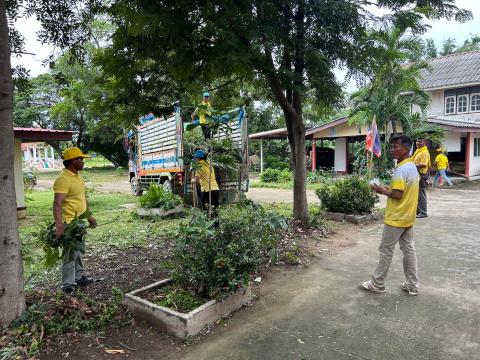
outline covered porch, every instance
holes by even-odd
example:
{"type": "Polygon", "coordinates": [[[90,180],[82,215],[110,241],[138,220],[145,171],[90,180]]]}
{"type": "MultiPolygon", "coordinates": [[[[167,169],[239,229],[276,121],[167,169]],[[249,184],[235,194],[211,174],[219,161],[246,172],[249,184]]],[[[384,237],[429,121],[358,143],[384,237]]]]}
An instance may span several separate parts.
{"type": "MultiPolygon", "coordinates": [[[[342,117],[316,127],[307,129],[305,138],[311,140],[312,146],[306,151],[309,158],[309,169],[313,171],[323,168],[332,169],[338,174],[347,174],[352,172],[355,158],[354,149],[354,144],[365,140],[368,130],[367,126],[348,125],[348,117],[342,117]],[[334,147],[324,147],[323,143],[328,140],[334,143],[334,147]]],[[[447,151],[452,171],[467,178],[475,178],[480,177],[480,123],[473,121],[464,121],[454,120],[444,117],[430,117],[426,120],[445,129],[446,135],[444,147],[447,151]]],[[[263,140],[287,138],[287,128],[282,128],[250,135],[250,139],[260,141],[260,151],[261,171],[263,171],[263,140]]],[[[401,125],[397,123],[396,128],[399,133],[403,132],[401,125]]],[[[436,155],[432,153],[432,158],[436,155]]]]}
{"type": "Polygon", "coordinates": [[[23,157],[24,153],[22,150],[22,143],[33,143],[51,141],[71,141],[74,133],[73,131],[55,130],[36,128],[22,128],[14,127],[14,136],[15,140],[14,144],[15,148],[14,169],[15,187],[17,206],[17,218],[21,219],[26,217],[26,207],[23,177],[23,157]]]}

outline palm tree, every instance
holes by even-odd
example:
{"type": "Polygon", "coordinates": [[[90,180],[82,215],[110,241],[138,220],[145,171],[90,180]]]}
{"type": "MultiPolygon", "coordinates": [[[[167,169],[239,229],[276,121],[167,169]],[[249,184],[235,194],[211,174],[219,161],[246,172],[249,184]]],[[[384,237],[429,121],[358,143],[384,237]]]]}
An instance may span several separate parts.
{"type": "Polygon", "coordinates": [[[420,61],[413,63],[407,63],[408,59],[414,57],[422,50],[422,43],[420,39],[414,36],[406,36],[406,29],[393,27],[388,29],[377,30],[371,33],[370,37],[376,46],[375,62],[371,66],[373,76],[369,84],[352,95],[352,108],[350,116],[353,122],[359,125],[369,124],[375,115],[379,130],[385,132],[387,139],[391,133],[397,133],[396,123],[400,123],[404,133],[410,133],[414,127],[418,125],[419,117],[423,117],[430,102],[430,96],[420,88],[419,81],[421,77],[421,71],[430,67],[426,61],[420,61]]]}

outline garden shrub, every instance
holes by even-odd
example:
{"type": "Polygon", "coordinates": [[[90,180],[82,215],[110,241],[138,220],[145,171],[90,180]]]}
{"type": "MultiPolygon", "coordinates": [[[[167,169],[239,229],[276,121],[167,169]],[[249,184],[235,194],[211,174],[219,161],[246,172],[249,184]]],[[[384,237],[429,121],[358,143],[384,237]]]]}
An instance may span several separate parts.
{"type": "Polygon", "coordinates": [[[292,181],[292,173],[288,170],[282,170],[267,168],[269,169],[263,170],[265,171],[260,174],[260,180],[265,183],[277,183],[288,182],[292,181]]]}
{"type": "Polygon", "coordinates": [[[219,209],[218,227],[214,226],[215,220],[208,219],[205,213],[195,209],[192,212],[192,218],[189,224],[181,224],[175,250],[175,257],[177,264],[172,276],[175,282],[188,289],[193,289],[199,294],[213,298],[234,292],[239,288],[248,284],[250,274],[257,270],[264,255],[273,255],[282,232],[287,226],[286,220],[274,212],[266,210],[253,202],[247,200],[237,204],[223,207],[219,209]]]}
{"type": "Polygon", "coordinates": [[[315,191],[320,200],[323,208],[327,211],[344,213],[349,214],[362,214],[371,213],[374,207],[375,202],[378,201],[378,197],[371,189],[367,181],[355,175],[343,178],[329,185],[324,185],[315,191]]]}
{"type": "Polygon", "coordinates": [[[174,194],[166,189],[162,186],[154,183],[152,183],[142,197],[139,198],[139,203],[142,208],[161,208],[165,210],[170,210],[181,204],[182,200],[179,196],[174,194]]]}
{"type": "Polygon", "coordinates": [[[281,170],[268,168],[269,169],[265,169],[260,175],[260,180],[263,182],[267,183],[278,182],[280,178],[281,170]]]}
{"type": "Polygon", "coordinates": [[[307,176],[306,179],[307,183],[314,184],[320,183],[323,184],[330,184],[334,182],[334,176],[332,172],[333,171],[323,170],[316,170],[318,171],[313,171],[307,172],[307,176]]]}
{"type": "Polygon", "coordinates": [[[291,182],[293,177],[293,173],[288,170],[282,170],[280,174],[279,182],[291,182]]]}

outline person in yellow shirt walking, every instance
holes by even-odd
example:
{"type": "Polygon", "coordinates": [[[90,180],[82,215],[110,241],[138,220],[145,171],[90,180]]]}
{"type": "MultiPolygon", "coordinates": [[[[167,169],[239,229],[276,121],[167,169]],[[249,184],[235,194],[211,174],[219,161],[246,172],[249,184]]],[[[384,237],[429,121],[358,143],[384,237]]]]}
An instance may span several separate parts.
{"type": "Polygon", "coordinates": [[[437,169],[437,171],[436,175],[434,179],[434,186],[436,186],[440,177],[450,186],[453,186],[453,184],[449,178],[447,177],[446,172],[449,167],[448,157],[444,154],[443,149],[439,148],[437,150],[439,153],[436,157],[434,161],[434,165],[437,169]]]}
{"type": "MultiPolygon", "coordinates": [[[[80,216],[87,211],[88,207],[85,190],[85,186],[83,178],[78,173],[83,169],[84,165],[83,159],[89,157],[82,152],[79,148],[74,147],[66,149],[63,153],[63,163],[65,168],[54,183],[53,189],[54,191],[53,214],[55,222],[56,234],[57,239],[64,237],[65,225],[69,223],[76,217],[80,216]]],[[[64,245],[63,250],[62,275],[62,290],[68,295],[73,294],[76,286],[83,286],[94,282],[94,279],[84,275],[84,271],[82,259],[82,252],[76,249],[64,245]]],[[[92,228],[97,226],[96,219],[90,215],[87,220],[92,228]]],[[[77,240],[84,241],[83,238],[77,240]]]]}
{"type": "Polygon", "coordinates": [[[429,170],[431,166],[430,154],[428,150],[426,139],[422,138],[418,138],[416,141],[416,148],[417,148],[412,157],[412,159],[416,166],[420,175],[419,185],[419,192],[417,214],[417,218],[424,218],[428,217],[427,210],[427,196],[426,189],[428,186],[429,174],[429,170]]]}
{"type": "Polygon", "coordinates": [[[403,254],[403,262],[405,282],[401,284],[401,289],[412,295],[418,295],[417,260],[412,229],[416,219],[416,213],[419,191],[419,175],[415,164],[409,157],[409,152],[413,141],[407,135],[394,135],[390,140],[392,157],[397,160],[397,165],[388,188],[382,185],[373,183],[371,186],[375,192],[387,196],[386,212],[385,212],[383,236],[379,248],[379,261],[371,280],[359,284],[361,289],[373,292],[385,292],[385,282],[397,241],[403,254]]]}
{"type": "Polygon", "coordinates": [[[219,205],[219,187],[216,178],[215,171],[207,157],[206,153],[202,150],[196,150],[194,153],[194,159],[197,163],[195,172],[192,178],[192,186],[199,186],[201,191],[201,198],[204,210],[208,210],[211,197],[211,205],[214,216],[216,216],[216,211],[219,205]]]}

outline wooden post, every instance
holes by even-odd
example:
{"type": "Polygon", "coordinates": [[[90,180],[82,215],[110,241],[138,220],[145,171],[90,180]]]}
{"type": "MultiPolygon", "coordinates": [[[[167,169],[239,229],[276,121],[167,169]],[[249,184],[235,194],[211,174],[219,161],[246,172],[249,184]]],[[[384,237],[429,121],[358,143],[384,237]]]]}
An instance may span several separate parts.
{"type": "Polygon", "coordinates": [[[264,167],[264,163],[263,146],[263,139],[260,139],[260,173],[263,173],[264,167]]]}
{"type": "Polygon", "coordinates": [[[311,169],[313,172],[316,171],[317,168],[316,163],[316,139],[313,139],[312,142],[311,159],[311,169]]]}

